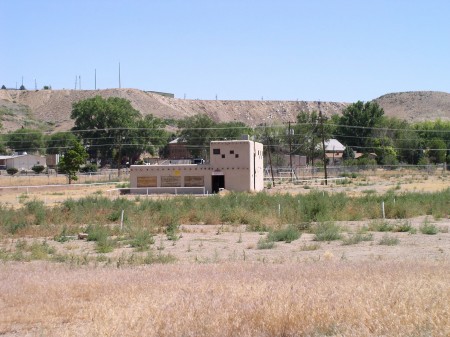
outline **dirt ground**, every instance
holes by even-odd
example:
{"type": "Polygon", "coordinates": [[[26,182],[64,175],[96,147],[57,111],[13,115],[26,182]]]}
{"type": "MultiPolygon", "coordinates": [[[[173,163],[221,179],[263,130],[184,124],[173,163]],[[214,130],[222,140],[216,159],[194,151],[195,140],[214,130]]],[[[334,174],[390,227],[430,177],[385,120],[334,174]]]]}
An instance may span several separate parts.
{"type": "MultiPolygon", "coordinates": [[[[258,261],[266,263],[301,262],[315,261],[323,259],[335,260],[339,259],[357,261],[386,260],[448,260],[450,256],[450,219],[434,219],[429,216],[405,220],[387,220],[394,224],[407,221],[417,230],[416,234],[404,233],[389,233],[373,232],[373,240],[351,245],[343,245],[342,241],[324,242],[315,242],[313,234],[303,234],[300,239],[290,243],[276,243],[273,249],[257,249],[257,243],[268,233],[247,232],[245,225],[184,225],[180,226],[179,241],[169,241],[165,235],[156,236],[152,248],[154,254],[173,255],[178,262],[201,263],[231,261],[258,261]],[[423,235],[419,229],[424,223],[436,225],[440,231],[437,235],[423,235]],[[399,243],[393,246],[379,245],[380,240],[386,235],[399,239],[399,243]]],[[[267,189],[267,193],[308,193],[312,190],[323,190],[331,193],[342,192],[356,196],[368,193],[384,193],[390,190],[400,193],[410,191],[419,191],[428,192],[441,190],[450,187],[450,175],[439,173],[432,175],[414,172],[388,172],[381,171],[374,173],[360,174],[354,178],[349,178],[345,184],[338,184],[336,180],[331,180],[327,186],[320,180],[300,184],[278,183],[273,188],[267,189]]],[[[117,199],[116,184],[90,185],[72,185],[47,186],[39,188],[27,187],[0,189],[0,203],[20,208],[27,200],[39,199],[49,206],[58,204],[69,198],[77,199],[89,195],[101,195],[117,199]]],[[[60,253],[79,256],[88,256],[95,260],[100,254],[95,253],[95,243],[76,239],[63,243],[56,242],[51,238],[41,238],[40,241],[46,241],[60,253]]],[[[143,254],[134,251],[131,247],[125,245],[115,248],[113,252],[104,255],[103,260],[127,260],[143,254]]],[[[374,220],[336,223],[343,228],[344,237],[357,232],[359,228],[370,225],[374,220]]],[[[2,245],[5,250],[14,249],[17,240],[4,240],[2,245]]],[[[122,196],[132,199],[136,196],[122,196]]]]}

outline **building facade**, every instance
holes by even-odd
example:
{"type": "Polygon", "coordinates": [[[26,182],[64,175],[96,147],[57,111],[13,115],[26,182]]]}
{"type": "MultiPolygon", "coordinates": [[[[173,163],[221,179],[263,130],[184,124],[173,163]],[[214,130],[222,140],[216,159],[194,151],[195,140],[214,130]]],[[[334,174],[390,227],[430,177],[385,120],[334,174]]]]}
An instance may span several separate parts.
{"type": "Polygon", "coordinates": [[[259,191],[264,189],[263,150],[263,144],[248,140],[231,140],[229,141],[214,141],[210,143],[210,163],[206,164],[154,165],[131,165],[130,170],[130,188],[133,193],[198,193],[202,191],[206,193],[216,193],[223,189],[234,191],[259,191]]]}

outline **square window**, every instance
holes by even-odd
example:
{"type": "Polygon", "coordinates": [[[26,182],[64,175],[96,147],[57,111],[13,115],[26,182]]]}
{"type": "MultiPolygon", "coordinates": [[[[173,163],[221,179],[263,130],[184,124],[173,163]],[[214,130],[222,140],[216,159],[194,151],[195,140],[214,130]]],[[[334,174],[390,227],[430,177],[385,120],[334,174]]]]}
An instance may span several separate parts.
{"type": "Polygon", "coordinates": [[[225,158],[225,154],[221,154],[223,155],[220,157],[225,158]]]}
{"type": "Polygon", "coordinates": [[[230,150],[230,154],[234,154],[234,150],[230,150]]]}
{"type": "Polygon", "coordinates": [[[220,149],[213,149],[213,154],[215,155],[219,155],[220,153],[220,149]]]}
{"type": "Polygon", "coordinates": [[[235,154],[235,158],[239,158],[239,154],[235,154]]]}

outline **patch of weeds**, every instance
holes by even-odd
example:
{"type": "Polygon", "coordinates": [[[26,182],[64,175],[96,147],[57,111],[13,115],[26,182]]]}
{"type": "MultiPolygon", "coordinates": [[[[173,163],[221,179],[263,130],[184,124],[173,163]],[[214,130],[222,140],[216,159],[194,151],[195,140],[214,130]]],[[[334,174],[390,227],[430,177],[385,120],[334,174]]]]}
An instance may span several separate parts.
{"type": "Polygon", "coordinates": [[[97,253],[105,254],[113,251],[116,245],[116,242],[113,240],[109,238],[103,238],[101,239],[96,241],[96,249],[97,253]]]}
{"type": "Polygon", "coordinates": [[[392,246],[399,244],[399,239],[393,236],[391,236],[385,233],[379,242],[379,245],[383,245],[392,246]]]}
{"type": "Polygon", "coordinates": [[[304,185],[303,188],[305,189],[309,189],[312,188],[308,185],[304,185]]]}
{"type": "Polygon", "coordinates": [[[41,243],[37,242],[33,242],[31,246],[30,247],[30,258],[33,260],[44,260],[48,259],[49,255],[51,255],[55,253],[55,249],[49,246],[47,242],[45,241],[41,243]]]}
{"type": "Polygon", "coordinates": [[[28,200],[29,196],[26,194],[21,194],[18,198],[19,203],[24,203],[27,198],[28,200]]]}
{"type": "Polygon", "coordinates": [[[300,248],[301,251],[314,251],[320,249],[320,244],[316,243],[312,243],[314,244],[305,244],[302,246],[300,248]]]}
{"type": "Polygon", "coordinates": [[[130,187],[130,183],[118,183],[117,185],[116,183],[116,188],[128,188],[130,187]]]}
{"type": "Polygon", "coordinates": [[[60,234],[56,235],[54,238],[55,241],[62,243],[66,242],[72,239],[67,235],[67,227],[68,226],[64,225],[62,230],[60,234]]]}
{"type": "Polygon", "coordinates": [[[26,204],[25,205],[25,212],[30,215],[34,216],[35,223],[36,225],[40,225],[45,224],[46,218],[46,210],[43,201],[35,200],[24,203],[26,204]]]}
{"type": "Polygon", "coordinates": [[[286,227],[286,228],[274,231],[269,233],[267,240],[275,242],[284,241],[287,243],[289,243],[296,240],[300,238],[301,234],[297,228],[294,226],[290,225],[286,227]]]}
{"type": "Polygon", "coordinates": [[[429,223],[425,222],[421,227],[420,225],[420,232],[423,234],[430,235],[434,235],[438,233],[439,231],[438,227],[436,225],[429,223]]]}
{"type": "Polygon", "coordinates": [[[442,226],[439,228],[439,232],[444,233],[449,233],[449,227],[447,226],[442,226]]]}
{"type": "Polygon", "coordinates": [[[155,263],[164,264],[173,263],[177,261],[176,257],[170,254],[163,254],[160,252],[156,255],[152,252],[154,251],[149,251],[145,257],[143,261],[144,264],[153,264],[155,263]]]}
{"type": "Polygon", "coordinates": [[[96,225],[89,225],[86,230],[87,235],[88,233],[87,241],[104,241],[108,238],[109,234],[109,232],[107,228],[102,226],[96,225]]]}
{"type": "Polygon", "coordinates": [[[369,231],[380,232],[389,232],[393,230],[394,228],[394,226],[388,222],[387,221],[379,220],[374,220],[369,224],[368,229],[369,231]]]}
{"type": "Polygon", "coordinates": [[[265,238],[260,238],[257,244],[257,249],[270,249],[274,248],[275,244],[274,241],[269,240],[267,237],[263,237],[265,238]]]}
{"type": "Polygon", "coordinates": [[[416,229],[413,227],[412,226],[409,221],[406,220],[402,222],[395,225],[393,229],[394,232],[407,232],[411,234],[415,234],[416,233],[416,229]]]}
{"type": "Polygon", "coordinates": [[[346,238],[344,238],[342,244],[345,245],[352,245],[357,244],[363,241],[372,241],[373,239],[373,234],[369,233],[364,234],[360,233],[356,233],[356,234],[351,235],[346,238]]]}
{"type": "Polygon", "coordinates": [[[340,179],[336,180],[336,185],[347,185],[351,183],[352,182],[351,179],[345,178],[344,179],[340,179]]]}
{"type": "Polygon", "coordinates": [[[342,236],[341,233],[341,229],[339,226],[332,222],[322,222],[324,223],[320,223],[313,228],[312,232],[315,234],[314,241],[329,241],[340,240],[342,236]]]}
{"type": "Polygon", "coordinates": [[[369,190],[363,190],[362,193],[370,195],[372,194],[376,194],[376,190],[372,189],[367,189],[369,190]]]}
{"type": "Polygon", "coordinates": [[[139,230],[138,232],[134,233],[134,236],[130,244],[131,246],[132,247],[136,249],[136,251],[143,251],[148,250],[151,244],[154,244],[155,241],[151,233],[147,230],[139,230]]]}
{"type": "Polygon", "coordinates": [[[179,230],[179,225],[175,223],[172,223],[167,226],[166,231],[167,239],[171,241],[177,241],[179,238],[178,234],[179,230]]]}

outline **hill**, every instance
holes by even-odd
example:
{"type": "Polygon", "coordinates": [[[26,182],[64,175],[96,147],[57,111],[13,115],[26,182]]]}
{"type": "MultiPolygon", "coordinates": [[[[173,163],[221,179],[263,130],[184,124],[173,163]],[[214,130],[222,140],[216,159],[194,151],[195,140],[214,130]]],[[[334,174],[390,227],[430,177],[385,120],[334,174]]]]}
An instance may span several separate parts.
{"type": "MultiPolygon", "coordinates": [[[[22,126],[39,128],[46,131],[59,131],[68,130],[73,126],[73,122],[70,118],[72,103],[99,95],[103,97],[121,97],[131,101],[132,105],[144,115],[151,114],[164,119],[180,119],[200,113],[205,113],[217,121],[240,121],[252,126],[264,123],[270,124],[294,121],[299,111],[307,111],[318,110],[318,101],[239,101],[209,100],[194,100],[173,98],[135,89],[107,89],[100,90],[0,90],[0,116],[5,131],[14,130],[22,126]]],[[[411,121],[433,120],[439,118],[446,120],[450,119],[450,94],[441,92],[406,92],[389,94],[380,97],[375,100],[383,107],[387,116],[392,116],[411,121]]],[[[321,108],[325,115],[330,115],[339,113],[350,103],[338,102],[321,102],[321,108]]]]}
{"type": "MultiPolygon", "coordinates": [[[[205,113],[217,121],[240,121],[252,126],[264,123],[268,124],[293,121],[298,112],[304,110],[318,110],[318,102],[294,101],[234,101],[212,100],[193,100],[172,98],[135,89],[108,89],[104,90],[40,90],[36,91],[24,90],[0,90],[0,108],[3,113],[3,125],[6,130],[13,130],[25,125],[36,125],[51,131],[68,130],[73,126],[73,122],[70,118],[72,103],[99,95],[103,97],[121,97],[131,101],[132,105],[144,115],[151,114],[161,118],[172,119],[180,119],[200,113],[205,113]],[[26,115],[27,119],[20,117],[26,115]]],[[[321,102],[321,109],[327,115],[339,113],[346,104],[333,102],[321,102]]]]}
{"type": "Polygon", "coordinates": [[[445,92],[425,91],[418,91],[416,92],[412,92],[392,93],[384,95],[374,100],[376,102],[384,109],[386,115],[406,120],[409,122],[415,122],[440,119],[443,120],[450,120],[450,94],[445,92]]]}

